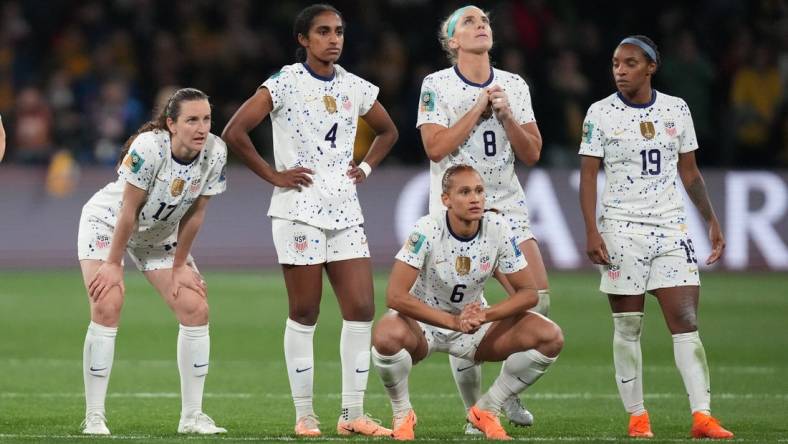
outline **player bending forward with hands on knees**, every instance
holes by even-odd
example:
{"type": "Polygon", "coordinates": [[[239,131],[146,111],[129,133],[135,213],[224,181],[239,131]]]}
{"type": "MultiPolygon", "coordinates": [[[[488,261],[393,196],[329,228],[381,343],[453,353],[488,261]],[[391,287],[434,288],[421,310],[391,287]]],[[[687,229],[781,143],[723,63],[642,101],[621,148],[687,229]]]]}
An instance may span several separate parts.
{"type": "Polygon", "coordinates": [[[438,351],[475,362],[504,361],[501,372],[491,387],[468,412],[467,420],[491,439],[511,440],[499,422],[498,415],[505,400],[533,385],[556,359],[563,346],[563,336],[560,328],[546,317],[528,310],[536,305],[538,298],[533,277],[526,270],[527,264],[506,220],[497,214],[484,211],[485,187],[481,177],[473,167],[462,164],[448,168],[442,179],[442,200],[447,210],[438,217],[426,216],[418,221],[413,232],[396,257],[387,289],[387,305],[392,309],[378,321],[373,332],[372,360],[391,399],[393,414],[393,438],[401,440],[413,440],[417,419],[409,398],[408,377],[413,364],[438,351]],[[515,290],[504,301],[488,307],[483,295],[484,284],[497,269],[505,275],[515,290]]]}

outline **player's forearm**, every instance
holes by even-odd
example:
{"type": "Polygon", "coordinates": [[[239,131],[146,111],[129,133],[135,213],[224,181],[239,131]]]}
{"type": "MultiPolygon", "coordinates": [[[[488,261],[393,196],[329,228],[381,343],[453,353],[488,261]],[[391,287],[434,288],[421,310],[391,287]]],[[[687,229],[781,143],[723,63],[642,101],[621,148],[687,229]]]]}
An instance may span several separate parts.
{"type": "Polygon", "coordinates": [[[185,265],[194,241],[203,222],[205,213],[204,209],[198,209],[193,212],[189,211],[181,220],[179,226],[173,266],[174,267],[185,265]]]}
{"type": "Polygon", "coordinates": [[[429,140],[424,142],[425,150],[429,159],[434,162],[439,162],[448,155],[457,150],[469,137],[471,132],[478,122],[483,111],[474,107],[452,126],[435,132],[429,140]]]}
{"type": "Polygon", "coordinates": [[[109,253],[106,262],[114,264],[120,264],[126,247],[134,231],[136,231],[137,219],[137,210],[122,204],[119,215],[114,230],[109,253]]]}
{"type": "Polygon", "coordinates": [[[596,219],[597,185],[597,171],[593,168],[584,165],[581,169],[580,187],[579,192],[581,210],[586,229],[586,233],[592,233],[598,231],[596,219]]]}
{"type": "Polygon", "coordinates": [[[395,126],[383,132],[378,133],[370,146],[369,150],[363,161],[373,167],[377,167],[388,154],[398,139],[398,132],[395,126]]]}
{"type": "Polygon", "coordinates": [[[403,293],[398,292],[394,294],[390,293],[387,298],[387,306],[403,315],[415,320],[435,326],[454,330],[456,328],[455,321],[455,316],[441,310],[431,307],[407,292],[403,293]]]}
{"type": "Polygon", "coordinates": [[[508,318],[525,312],[536,305],[538,301],[537,293],[535,288],[523,288],[516,291],[513,295],[502,301],[484,310],[485,318],[485,323],[508,318]]]}
{"type": "Polygon", "coordinates": [[[686,178],[682,177],[686,192],[708,225],[718,220],[717,219],[708,195],[704,180],[698,171],[697,174],[686,178]]]}
{"type": "Polygon", "coordinates": [[[247,132],[231,123],[223,130],[222,137],[232,152],[251,170],[257,175],[270,183],[277,172],[273,167],[262,158],[255,148],[247,132]]]}
{"type": "Polygon", "coordinates": [[[539,161],[542,147],[542,141],[539,135],[530,133],[524,128],[516,122],[514,118],[510,117],[503,122],[504,128],[516,157],[528,166],[533,166],[539,161]]]}

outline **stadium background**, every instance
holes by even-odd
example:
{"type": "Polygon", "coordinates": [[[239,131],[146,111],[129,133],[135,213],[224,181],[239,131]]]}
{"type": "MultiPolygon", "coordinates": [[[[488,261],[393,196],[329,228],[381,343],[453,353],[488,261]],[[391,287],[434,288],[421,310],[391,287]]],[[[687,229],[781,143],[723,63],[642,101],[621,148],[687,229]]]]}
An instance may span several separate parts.
{"type": "MultiPolygon", "coordinates": [[[[609,66],[610,53],[623,35],[647,34],[659,44],[664,63],[656,78],[656,88],[688,100],[700,140],[699,162],[726,233],[728,248],[724,263],[703,275],[701,330],[712,367],[715,410],[744,442],[785,441],[788,392],[785,321],[788,317],[788,99],[788,6],[785,1],[705,0],[696,2],[528,1],[477,2],[491,13],[495,41],[494,66],[521,74],[528,81],[545,148],[537,169],[517,168],[548,263],[554,298],[553,315],[568,337],[563,358],[525,400],[537,416],[537,427],[513,432],[516,438],[571,441],[609,441],[621,438],[625,419],[612,379],[609,316],[604,298],[597,297],[598,278],[585,259],[583,229],[577,202],[577,148],[584,111],[593,102],[613,92],[609,66]]],[[[90,1],[7,0],[0,3],[0,112],[8,137],[7,154],[0,171],[0,441],[67,441],[75,439],[83,409],[80,350],[88,318],[75,247],[79,211],[91,194],[113,178],[119,147],[174,87],[193,86],[208,92],[214,106],[214,133],[218,133],[235,110],[267,76],[293,60],[292,19],[307,2],[114,0],[90,1]]],[[[231,431],[230,440],[279,440],[291,430],[292,416],[281,352],[281,337],[286,308],[282,280],[276,266],[266,209],[271,189],[236,163],[228,172],[229,192],[212,200],[194,251],[211,288],[213,356],[205,409],[231,431]]],[[[424,174],[429,166],[414,125],[421,80],[427,73],[448,66],[436,38],[438,22],[461,3],[424,0],[334,1],[349,23],[341,65],[381,86],[380,98],[400,129],[400,139],[389,157],[360,190],[376,270],[376,302],[382,311],[388,266],[411,221],[426,210],[424,174]]],[[[108,404],[112,432],[133,441],[173,442],[178,400],[174,353],[176,323],[138,273],[128,270],[127,298],[108,404]]],[[[667,332],[654,301],[649,301],[643,346],[649,406],[658,436],[672,442],[687,436],[686,399],[673,365],[667,332]]],[[[421,423],[418,435],[432,440],[461,439],[462,413],[444,358],[433,358],[415,369],[412,386],[421,423]]],[[[317,341],[317,404],[327,432],[337,408],[339,314],[327,285],[317,341]]],[[[388,423],[389,408],[378,380],[371,377],[367,409],[388,423]]],[[[269,122],[254,131],[253,140],[266,158],[272,159],[269,122]]],[[[699,258],[704,256],[704,233],[693,210],[689,215],[699,258]]],[[[498,370],[489,365],[484,374],[488,383],[498,370]]],[[[502,296],[496,287],[489,289],[491,300],[502,296]]]]}

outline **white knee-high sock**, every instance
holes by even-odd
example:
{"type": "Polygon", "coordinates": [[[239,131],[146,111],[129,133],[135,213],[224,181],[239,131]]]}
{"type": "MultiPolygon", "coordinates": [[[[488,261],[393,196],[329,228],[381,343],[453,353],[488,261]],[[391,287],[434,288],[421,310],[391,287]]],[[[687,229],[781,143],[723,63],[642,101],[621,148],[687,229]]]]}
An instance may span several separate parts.
{"type": "Polygon", "coordinates": [[[474,361],[464,359],[449,355],[449,359],[452,370],[453,377],[466,409],[467,410],[477,402],[481,394],[480,390],[481,386],[481,366],[476,364],[474,361]]]}
{"type": "Polygon", "coordinates": [[[95,412],[105,414],[105,400],[109,380],[113,363],[115,342],[118,327],[107,327],[91,321],[87,330],[83,350],[83,376],[85,389],[86,409],[86,415],[95,412]]]}
{"type": "Polygon", "coordinates": [[[631,415],[639,415],[645,412],[644,403],[642,377],[642,358],[640,340],[643,322],[643,312],[638,312],[613,313],[614,330],[613,343],[613,353],[616,383],[625,409],[631,415]]]}
{"type": "Polygon", "coordinates": [[[309,414],[315,415],[312,403],[313,389],[314,362],[313,355],[313,337],[316,326],[310,326],[304,325],[287,318],[284,339],[284,351],[289,381],[297,419],[309,414]]]}
{"type": "Polygon", "coordinates": [[[548,316],[550,305],[550,289],[542,289],[537,291],[538,299],[537,305],[529,310],[540,314],[546,317],[548,316]]]}
{"type": "Polygon", "coordinates": [[[341,333],[340,344],[340,350],[342,373],[342,415],[345,420],[352,420],[363,415],[363,408],[364,394],[367,386],[370,364],[370,349],[372,325],[372,321],[350,321],[344,320],[341,333]]]}
{"type": "Polygon", "coordinates": [[[191,417],[202,411],[202,401],[205,381],[209,368],[210,345],[209,324],[199,326],[188,326],[180,325],[177,341],[177,357],[181,386],[182,407],[181,418],[191,417]]]}
{"type": "Polygon", "coordinates": [[[697,331],[693,332],[672,335],[674,346],[674,357],[688,394],[692,413],[699,412],[710,414],[710,377],[704,348],[697,331]]]}
{"type": "Polygon", "coordinates": [[[412,366],[412,359],[409,353],[404,349],[390,356],[380,354],[373,346],[372,351],[372,361],[390,398],[392,407],[392,411],[395,416],[406,412],[412,408],[409,397],[408,379],[412,366]]]}
{"type": "Polygon", "coordinates": [[[512,354],[505,360],[500,373],[490,388],[477,402],[477,406],[483,410],[487,410],[498,414],[505,400],[512,396],[517,395],[533,384],[544,374],[546,370],[558,357],[551,358],[544,355],[535,349],[525,351],[512,354]]]}

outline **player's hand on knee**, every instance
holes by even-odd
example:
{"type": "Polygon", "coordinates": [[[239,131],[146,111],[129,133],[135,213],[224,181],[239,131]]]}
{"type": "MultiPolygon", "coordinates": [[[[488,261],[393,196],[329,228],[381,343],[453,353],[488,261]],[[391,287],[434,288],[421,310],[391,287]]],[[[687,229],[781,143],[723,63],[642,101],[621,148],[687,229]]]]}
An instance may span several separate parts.
{"type": "Polygon", "coordinates": [[[100,302],[109,292],[115,286],[120,287],[121,293],[125,293],[125,287],[123,281],[123,267],[119,264],[104,262],[97,270],[95,274],[92,278],[88,286],[88,290],[89,296],[94,303],[100,302]]]}
{"type": "Polygon", "coordinates": [[[183,265],[172,268],[172,298],[176,299],[181,288],[186,288],[195,292],[203,298],[207,298],[207,285],[201,275],[188,265],[183,265]]]}
{"type": "Polygon", "coordinates": [[[604,240],[598,232],[588,234],[587,241],[587,254],[589,258],[594,264],[603,265],[609,265],[610,261],[604,240]]]}
{"type": "Polygon", "coordinates": [[[297,167],[289,169],[277,173],[272,179],[272,184],[278,187],[285,188],[298,188],[310,186],[313,182],[311,175],[315,173],[311,169],[303,167],[297,167]]]}

